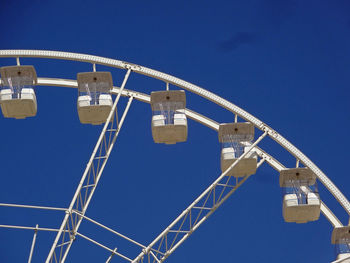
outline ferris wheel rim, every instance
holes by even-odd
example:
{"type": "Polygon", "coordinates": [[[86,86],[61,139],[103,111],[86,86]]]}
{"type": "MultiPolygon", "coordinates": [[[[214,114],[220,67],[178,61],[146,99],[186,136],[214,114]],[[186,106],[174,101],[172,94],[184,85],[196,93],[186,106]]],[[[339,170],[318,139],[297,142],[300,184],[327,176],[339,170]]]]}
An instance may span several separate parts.
{"type": "MultiPolygon", "coordinates": [[[[40,78],[39,76],[37,86],[49,86],[73,88],[79,88],[76,80],[68,79],[40,78]]],[[[218,131],[219,127],[219,123],[213,120],[208,117],[201,114],[190,109],[186,108],[185,113],[189,118],[203,125],[216,131],[218,131]]],[[[259,147],[257,146],[253,149],[255,149],[260,157],[264,157],[269,165],[277,171],[287,168],[271,155],[259,147]]],[[[332,225],[335,227],[340,227],[344,225],[340,221],[334,214],[328,206],[321,200],[321,211],[332,225]]],[[[124,89],[121,95],[127,97],[132,95],[135,99],[145,103],[150,103],[150,96],[147,94],[132,90],[128,89],[124,89]]],[[[119,88],[114,86],[110,93],[117,95],[119,94],[120,90],[119,88]]]]}
{"type": "Polygon", "coordinates": [[[350,216],[350,203],[348,200],[331,180],[303,153],[296,147],[276,131],[257,118],[241,108],[219,96],[209,91],[191,83],[165,73],[135,64],[119,60],[85,54],[58,51],[38,50],[0,50],[0,57],[23,57],[42,58],[55,59],[70,60],[94,64],[98,64],[123,69],[129,69],[133,72],[151,77],[174,85],[194,93],[228,110],[242,118],[254,124],[255,127],[265,132],[266,131],[270,138],[277,142],[281,146],[307,167],[313,171],[317,177],[342,206],[350,216]]]}
{"type": "MultiPolygon", "coordinates": [[[[40,86],[53,86],[57,87],[78,88],[77,80],[66,79],[44,78],[39,77],[37,85],[40,86]]],[[[219,123],[207,117],[187,108],[186,108],[185,112],[188,117],[193,120],[203,125],[216,131],[218,131],[219,127],[219,123]]],[[[255,150],[260,157],[264,157],[269,165],[277,171],[285,168],[281,163],[272,156],[262,149],[256,145],[255,150]]],[[[335,227],[340,227],[344,225],[340,221],[321,199],[321,211],[331,224],[335,227]]],[[[150,103],[150,96],[146,94],[132,90],[128,89],[124,89],[122,92],[122,96],[133,96],[135,99],[145,103],[150,103]]],[[[113,87],[111,93],[117,95],[120,90],[118,87],[113,87]]]]}
{"type": "MultiPolygon", "coordinates": [[[[164,73],[145,67],[123,61],[94,56],[76,53],[38,50],[0,50],[0,57],[16,57],[19,63],[19,57],[26,57],[56,59],[71,60],[88,63],[92,63],[94,68],[98,64],[116,68],[125,69],[128,71],[127,76],[131,71],[139,74],[144,75],[169,83],[173,84],[178,87],[183,88],[200,96],[210,101],[252,123],[258,129],[264,132],[263,138],[266,134],[281,146],[297,159],[297,162],[301,161],[306,167],[310,168],[329,191],[343,207],[350,216],[350,204],[348,200],[328,177],[305,155],[297,148],[276,131],[243,109],[209,91],[188,82],[164,73]]],[[[77,87],[76,81],[72,80],[42,78],[38,78],[38,85],[77,87]]],[[[118,99],[123,91],[131,100],[135,98],[145,102],[149,102],[149,95],[134,91],[120,89],[116,87],[110,92],[119,96],[118,99]],[[129,96],[128,92],[134,94],[129,96]]],[[[341,222],[325,204],[321,200],[321,211],[332,224],[336,227],[342,226],[341,222]]],[[[219,124],[212,121],[207,117],[202,115],[205,121],[209,121],[211,125],[205,125],[217,131],[219,124]]],[[[186,109],[186,115],[190,117],[197,117],[201,114],[186,109]]],[[[135,259],[138,262],[139,256],[135,259]]],[[[274,159],[275,163],[279,161],[274,159]]],[[[144,251],[140,255],[143,256],[144,251]]]]}

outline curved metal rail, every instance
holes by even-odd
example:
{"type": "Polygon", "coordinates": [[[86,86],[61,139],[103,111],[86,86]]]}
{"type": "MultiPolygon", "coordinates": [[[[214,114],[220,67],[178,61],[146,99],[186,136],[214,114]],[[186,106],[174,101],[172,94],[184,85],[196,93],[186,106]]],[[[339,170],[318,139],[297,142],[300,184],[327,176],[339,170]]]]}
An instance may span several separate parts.
{"type": "MultiPolygon", "coordinates": [[[[220,97],[210,92],[195,85],[167,74],[127,62],[95,56],[74,53],[50,51],[26,50],[0,50],[0,57],[16,57],[18,62],[20,57],[30,57],[56,59],[70,60],[91,63],[95,69],[95,64],[99,64],[117,68],[125,69],[163,81],[169,83],[197,94],[207,99],[232,112],[242,118],[254,124],[254,126],[264,132],[263,136],[253,145],[255,150],[261,158],[260,165],[265,161],[277,171],[286,168],[270,155],[255,145],[266,135],[269,136],[295,157],[299,163],[299,161],[311,169],[325,186],[343,207],[348,214],[350,214],[350,203],[346,198],[327,176],[298,149],[274,130],[264,123],[239,107],[220,97]]],[[[148,262],[162,262],[203,222],[249,177],[244,178],[241,182],[229,183],[221,183],[225,173],[223,173],[200,197],[188,208],[160,235],[133,260],[133,262],[143,262],[144,256],[148,255],[148,262]],[[187,231],[181,230],[184,223],[188,216],[190,219],[192,209],[199,209],[200,213],[198,216],[205,210],[208,212],[187,231]],[[223,185],[224,189],[230,186],[233,190],[223,196],[222,193],[216,201],[215,196],[215,187],[223,185]],[[162,247],[167,242],[167,238],[170,233],[176,233],[174,241],[168,249],[166,244],[161,253],[162,247]],[[196,207],[196,202],[205,197],[207,199],[202,207],[196,207]],[[209,207],[204,206],[209,198],[213,199],[213,205],[209,207]],[[183,220],[179,229],[171,229],[180,221],[183,220]],[[176,240],[180,233],[181,239],[176,240]],[[154,247],[159,244],[158,248],[154,247]]],[[[38,78],[38,85],[47,86],[77,87],[77,82],[73,80],[46,78],[38,78]]],[[[134,91],[128,90],[122,88],[114,87],[111,93],[121,96],[127,96],[144,102],[149,103],[150,99],[149,95],[134,91]]],[[[218,130],[219,124],[212,120],[191,110],[186,109],[186,115],[190,118],[202,124],[215,130],[218,130]]],[[[322,201],[321,208],[322,212],[335,228],[343,225],[326,205],[322,201]]],[[[60,231],[66,233],[62,223],[60,231]]],[[[72,211],[66,215],[67,219],[73,210],[69,207],[72,211]]],[[[81,236],[83,235],[77,232],[75,234],[81,236]]],[[[69,240],[69,247],[73,241],[69,240]]],[[[108,249],[112,253],[111,258],[115,253],[108,249]]],[[[229,169],[233,167],[237,163],[234,163],[229,169]]],[[[63,262],[66,256],[66,253],[64,254],[63,262]]]]}
{"type": "MultiPolygon", "coordinates": [[[[49,78],[38,78],[38,82],[37,85],[42,86],[52,86],[72,88],[79,88],[76,80],[63,79],[49,78]]],[[[203,125],[216,131],[218,131],[219,127],[219,123],[188,108],[185,111],[186,116],[191,119],[203,125]]],[[[286,167],[277,160],[272,156],[260,148],[257,145],[254,149],[260,157],[266,161],[272,168],[279,172],[286,167]]],[[[146,94],[132,90],[128,89],[121,90],[121,96],[128,97],[132,97],[136,100],[146,103],[150,103],[150,96],[146,94]]],[[[340,221],[326,205],[322,200],[321,211],[331,224],[335,227],[340,227],[344,225],[340,221]]],[[[120,88],[116,87],[113,87],[112,94],[118,95],[120,92],[120,88]]]]}
{"type": "Polygon", "coordinates": [[[215,94],[200,87],[188,82],[165,73],[160,72],[152,69],[135,64],[118,60],[84,54],[65,52],[37,50],[0,50],[0,57],[30,57],[56,59],[70,60],[102,65],[124,69],[131,69],[133,72],[148,76],[185,89],[211,101],[232,112],[242,118],[254,124],[259,129],[265,132],[266,131],[269,136],[293,155],[297,159],[307,167],[312,170],[323,184],[332,194],[344,208],[346,212],[350,215],[350,203],[347,199],[330,179],[304,154],[296,147],[281,135],[263,122],[246,111],[215,94]]]}
{"type": "MultiPolygon", "coordinates": [[[[195,206],[198,202],[199,198],[176,219],[146,248],[137,256],[133,262],[162,262],[198,228],[232,193],[248,179],[248,177],[237,183],[229,181],[223,182],[219,186],[231,187],[233,189],[229,193],[222,198],[212,205],[208,205],[208,199],[213,199],[214,190],[221,190],[214,187],[201,197],[205,200],[205,206],[195,206]],[[194,218],[194,214],[199,212],[194,210],[199,210],[202,215],[201,220],[197,220],[193,223],[190,217],[194,218]],[[192,224],[189,229],[184,227],[184,225],[189,226],[187,225],[192,224]],[[149,257],[145,260],[142,258],[148,255],[149,257]]],[[[185,113],[187,117],[212,129],[218,131],[219,127],[219,123],[192,110],[186,108],[185,113]]],[[[74,80],[70,80],[46,78],[38,78],[38,85],[47,86],[61,86],[73,88],[77,88],[77,82],[74,80]]],[[[134,98],[145,103],[150,103],[150,96],[146,94],[127,89],[121,90],[117,87],[114,87],[111,93],[117,95],[121,93],[122,96],[134,98]]],[[[262,160],[268,163],[274,169],[279,172],[286,167],[272,156],[257,146],[255,146],[254,149],[262,160]]],[[[334,227],[339,227],[343,226],[340,221],[326,205],[322,200],[321,205],[321,210],[323,214],[334,227]]]]}

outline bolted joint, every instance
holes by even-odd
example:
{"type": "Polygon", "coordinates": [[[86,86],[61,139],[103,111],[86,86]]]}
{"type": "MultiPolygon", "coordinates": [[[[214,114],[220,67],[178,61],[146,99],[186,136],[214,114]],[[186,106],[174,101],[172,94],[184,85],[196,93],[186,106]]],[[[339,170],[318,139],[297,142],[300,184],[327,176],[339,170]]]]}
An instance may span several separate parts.
{"type": "Polygon", "coordinates": [[[124,62],[123,61],[124,65],[124,68],[129,70],[129,69],[133,71],[139,71],[141,70],[141,66],[135,64],[124,62]]]}
{"type": "Polygon", "coordinates": [[[270,127],[264,123],[262,123],[259,127],[263,132],[267,132],[268,135],[272,137],[277,138],[278,134],[277,132],[270,127]]]}
{"type": "Polygon", "coordinates": [[[142,252],[146,255],[148,255],[150,253],[151,249],[151,247],[147,247],[147,248],[142,249],[142,252]]]}

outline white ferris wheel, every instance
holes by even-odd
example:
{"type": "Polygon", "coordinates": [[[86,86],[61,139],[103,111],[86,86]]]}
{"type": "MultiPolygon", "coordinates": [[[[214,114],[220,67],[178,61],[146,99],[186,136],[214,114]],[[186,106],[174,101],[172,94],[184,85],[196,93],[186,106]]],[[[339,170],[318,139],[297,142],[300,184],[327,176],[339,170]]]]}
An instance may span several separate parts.
{"type": "Polygon", "coordinates": [[[65,208],[27,204],[0,203],[0,207],[10,207],[20,209],[49,210],[61,212],[61,223],[57,228],[4,224],[0,223],[0,228],[32,230],[34,234],[27,262],[31,262],[35,249],[38,232],[53,232],[55,236],[47,252],[46,263],[69,261],[69,252],[74,249],[74,240],[84,239],[107,251],[106,262],[110,262],[119,257],[121,261],[137,263],[141,262],[158,263],[165,261],[171,254],[251,176],[257,173],[260,166],[269,165],[279,173],[279,183],[283,193],[282,204],[283,217],[286,222],[303,223],[318,220],[322,214],[333,227],[331,242],[336,246],[337,255],[334,262],[350,262],[350,226],[344,225],[324,202],[318,191],[317,182],[321,182],[350,216],[350,202],[335,185],[310,159],[275,130],[241,108],[209,91],[170,75],[149,68],[126,62],[97,56],[66,52],[31,50],[0,50],[0,57],[17,59],[17,65],[11,65],[0,68],[1,80],[0,100],[3,117],[19,119],[35,116],[37,111],[37,104],[35,86],[52,86],[76,88],[78,92],[77,108],[80,122],[84,124],[102,124],[102,130],[69,206],[65,208]],[[125,119],[134,100],[150,104],[152,111],[151,129],[154,142],[169,145],[186,141],[188,130],[187,120],[191,119],[217,132],[218,140],[221,145],[221,174],[149,244],[143,244],[87,216],[86,213],[102,175],[125,119]],[[39,58],[81,62],[93,65],[90,72],[77,73],[77,79],[46,78],[37,76],[35,66],[21,65],[20,58],[39,58]],[[195,94],[219,106],[233,114],[233,122],[219,123],[186,107],[186,91],[195,94]],[[138,255],[129,255],[127,251],[120,251],[115,247],[110,247],[79,231],[82,221],[87,221],[123,239],[139,249],[138,255]],[[165,88],[161,91],[156,91],[146,94],[127,88],[128,79],[133,74],[144,75],[165,83],[165,88]],[[295,159],[295,167],[286,167],[283,162],[270,154],[268,149],[262,149],[258,143],[269,137],[295,159]],[[116,86],[109,71],[97,71],[96,66],[100,65],[124,72],[123,81],[116,86]],[[127,102],[123,108],[118,103],[121,97],[127,98],[127,102]]]}

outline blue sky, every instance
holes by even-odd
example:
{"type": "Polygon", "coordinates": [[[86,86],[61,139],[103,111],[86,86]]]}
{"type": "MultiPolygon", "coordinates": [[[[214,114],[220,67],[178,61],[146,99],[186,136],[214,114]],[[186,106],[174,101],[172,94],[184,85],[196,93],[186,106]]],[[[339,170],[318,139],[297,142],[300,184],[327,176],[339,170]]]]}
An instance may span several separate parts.
{"type": "MultiPolygon", "coordinates": [[[[257,0],[243,1],[30,1],[4,0],[1,4],[0,15],[2,23],[0,49],[43,49],[84,53],[124,60],[171,74],[216,93],[248,111],[278,131],[302,151],[327,174],[346,196],[350,197],[348,169],[349,130],[350,34],[350,3],[346,1],[257,0]]],[[[198,196],[219,174],[220,149],[217,133],[190,120],[188,142],[171,146],[157,145],[152,142],[150,125],[151,111],[148,105],[135,101],[125,122],[116,146],[88,210],[87,215],[145,244],[150,242],[198,196]]],[[[2,168],[0,190],[0,202],[67,207],[71,199],[102,127],[79,124],[76,108],[77,90],[54,87],[37,87],[38,113],[36,117],[24,120],[0,119],[2,141],[0,155],[2,168]]],[[[167,262],[329,262],[334,259],[333,248],[330,242],[332,227],[323,216],[316,222],[305,224],[289,224],[282,222],[281,197],[277,172],[265,164],[173,254],[167,262]]],[[[0,229],[0,262],[24,262],[28,256],[33,233],[29,231],[0,229]]],[[[61,213],[0,208],[0,224],[11,224],[48,227],[58,227],[63,217],[61,213]]],[[[22,64],[34,64],[39,76],[75,79],[78,72],[90,71],[92,66],[82,63],[23,58],[22,64]]],[[[67,262],[104,262],[109,254],[102,249],[81,239],[75,242],[67,262]]],[[[187,106],[219,122],[230,122],[235,119],[232,114],[187,92],[187,106]]],[[[142,76],[131,75],[127,88],[149,93],[156,90],[164,90],[164,84],[142,76]]],[[[88,223],[83,223],[81,230],[101,242],[124,249],[124,244],[106,232],[88,223]]],[[[43,262],[55,235],[39,232],[33,262],[43,262]]],[[[267,140],[260,145],[288,167],[295,165],[295,160],[277,145],[267,140]]],[[[320,186],[320,196],[343,222],[347,223],[349,217],[324,187],[320,186]]],[[[122,71],[112,70],[115,85],[121,85],[122,71]]],[[[0,66],[14,65],[15,59],[0,59],[0,66]]],[[[125,252],[132,257],[138,254],[138,249],[125,252]]],[[[111,70],[99,65],[96,70],[111,70]]],[[[122,261],[114,257],[113,262],[122,261]]]]}

